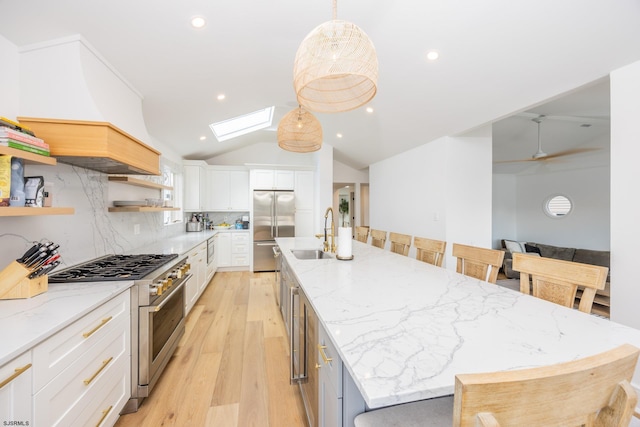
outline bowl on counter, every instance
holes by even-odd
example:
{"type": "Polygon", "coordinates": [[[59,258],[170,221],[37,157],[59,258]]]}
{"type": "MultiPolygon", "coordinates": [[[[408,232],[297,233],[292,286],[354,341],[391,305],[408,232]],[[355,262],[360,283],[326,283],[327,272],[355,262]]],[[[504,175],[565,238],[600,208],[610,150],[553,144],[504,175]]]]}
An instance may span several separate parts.
{"type": "Polygon", "coordinates": [[[215,230],[227,230],[233,227],[233,225],[229,225],[225,226],[221,225],[214,225],[213,228],[215,230]]]}

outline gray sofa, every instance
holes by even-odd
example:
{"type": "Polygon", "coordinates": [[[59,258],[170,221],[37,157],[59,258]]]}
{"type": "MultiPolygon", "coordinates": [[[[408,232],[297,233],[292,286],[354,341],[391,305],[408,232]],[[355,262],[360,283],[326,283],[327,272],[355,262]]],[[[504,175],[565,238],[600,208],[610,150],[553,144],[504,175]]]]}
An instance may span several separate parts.
{"type": "MultiPolygon", "coordinates": [[[[582,263],[603,266],[610,268],[610,251],[601,251],[585,249],[555,246],[531,242],[519,242],[523,248],[525,252],[537,252],[543,257],[551,258],[582,263]]],[[[597,291],[592,312],[609,318],[610,294],[610,271],[609,271],[605,288],[606,289],[597,291]]],[[[512,269],[512,252],[508,248],[514,249],[516,242],[504,239],[501,243],[505,254],[503,265],[503,272],[506,277],[510,279],[519,279],[520,273],[512,269]]]]}

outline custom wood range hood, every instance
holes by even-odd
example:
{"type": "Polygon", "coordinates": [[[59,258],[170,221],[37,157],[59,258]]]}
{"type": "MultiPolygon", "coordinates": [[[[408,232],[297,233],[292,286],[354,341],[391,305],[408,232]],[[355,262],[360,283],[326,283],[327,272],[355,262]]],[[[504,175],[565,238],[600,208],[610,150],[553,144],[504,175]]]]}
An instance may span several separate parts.
{"type": "Polygon", "coordinates": [[[50,147],[51,156],[56,157],[59,162],[83,167],[89,169],[110,174],[160,175],[159,159],[161,153],[107,122],[67,120],[42,118],[18,117],[19,122],[32,130],[38,138],[43,139],[50,147]]]}

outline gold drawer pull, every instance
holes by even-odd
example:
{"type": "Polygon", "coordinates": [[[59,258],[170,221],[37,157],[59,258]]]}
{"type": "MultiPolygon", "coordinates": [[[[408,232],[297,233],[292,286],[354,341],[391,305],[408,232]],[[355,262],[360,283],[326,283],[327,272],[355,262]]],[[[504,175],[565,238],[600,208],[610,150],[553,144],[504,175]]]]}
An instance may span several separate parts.
{"type": "Polygon", "coordinates": [[[100,324],[90,331],[88,332],[83,333],[83,337],[86,338],[87,338],[93,334],[107,323],[114,317],[112,316],[107,317],[109,318],[104,318],[100,324]]]}
{"type": "Polygon", "coordinates": [[[104,368],[112,361],[113,357],[109,357],[111,358],[105,360],[102,362],[102,366],[89,378],[84,380],[84,385],[89,385],[104,368]]]}
{"type": "Polygon", "coordinates": [[[24,372],[29,369],[32,365],[31,363],[28,364],[20,368],[16,368],[13,374],[9,377],[4,380],[0,383],[0,388],[2,388],[6,385],[8,384],[24,372]]]}
{"type": "Polygon", "coordinates": [[[318,344],[318,349],[325,364],[331,363],[333,359],[327,357],[324,350],[328,347],[327,346],[318,344]]]}
{"type": "Polygon", "coordinates": [[[106,409],[102,411],[102,416],[96,425],[96,427],[98,427],[102,424],[104,420],[107,416],[113,407],[113,404],[106,409]]]}

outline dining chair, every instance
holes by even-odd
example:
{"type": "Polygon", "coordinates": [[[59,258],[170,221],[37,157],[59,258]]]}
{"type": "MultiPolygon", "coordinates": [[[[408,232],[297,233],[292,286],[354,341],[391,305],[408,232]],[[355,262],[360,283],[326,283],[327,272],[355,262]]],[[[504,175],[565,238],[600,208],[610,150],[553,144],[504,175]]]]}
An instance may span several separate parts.
{"type": "Polygon", "coordinates": [[[402,255],[407,256],[411,245],[412,237],[411,235],[402,234],[393,232],[389,233],[390,246],[390,251],[402,255]]]}
{"type": "Polygon", "coordinates": [[[452,250],[452,255],[457,258],[457,266],[456,271],[462,274],[492,283],[496,283],[499,270],[502,265],[504,257],[504,251],[465,245],[454,243],[452,250]]]}
{"type": "Polygon", "coordinates": [[[414,237],[414,246],[416,249],[416,259],[437,266],[441,268],[444,257],[446,246],[446,241],[435,240],[421,237],[414,237]]]}
{"type": "Polygon", "coordinates": [[[412,426],[497,427],[524,426],[575,426],[628,427],[638,400],[635,390],[630,384],[637,362],[640,349],[627,343],[616,348],[577,360],[534,368],[486,373],[459,374],[455,376],[454,395],[431,399],[374,410],[358,415],[354,420],[355,427],[412,426]]]}
{"type": "Polygon", "coordinates": [[[533,296],[547,300],[573,309],[579,287],[581,291],[579,301],[578,310],[590,314],[597,290],[601,290],[605,288],[608,271],[607,267],[529,255],[524,253],[513,253],[513,271],[520,271],[520,292],[527,294],[533,293],[533,296]]]}
{"type": "Polygon", "coordinates": [[[372,229],[370,230],[371,240],[371,245],[380,248],[384,249],[386,241],[387,236],[387,232],[385,231],[372,229]]]}
{"type": "Polygon", "coordinates": [[[356,240],[365,243],[367,243],[369,234],[369,227],[360,226],[356,226],[356,240]]]}

